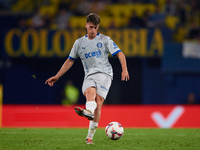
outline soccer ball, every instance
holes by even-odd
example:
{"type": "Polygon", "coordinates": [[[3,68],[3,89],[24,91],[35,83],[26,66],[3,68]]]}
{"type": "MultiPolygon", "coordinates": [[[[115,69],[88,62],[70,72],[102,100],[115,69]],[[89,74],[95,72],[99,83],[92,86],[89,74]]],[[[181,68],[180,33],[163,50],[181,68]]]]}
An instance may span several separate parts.
{"type": "Polygon", "coordinates": [[[106,126],[105,130],[106,134],[107,137],[113,140],[117,140],[117,139],[121,138],[124,132],[124,130],[121,124],[117,122],[111,122],[106,126]]]}

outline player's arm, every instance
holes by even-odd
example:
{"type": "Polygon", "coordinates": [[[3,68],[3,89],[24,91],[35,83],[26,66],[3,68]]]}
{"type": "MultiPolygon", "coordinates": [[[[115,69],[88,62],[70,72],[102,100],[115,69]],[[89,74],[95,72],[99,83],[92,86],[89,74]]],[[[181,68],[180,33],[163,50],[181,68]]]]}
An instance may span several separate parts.
{"type": "Polygon", "coordinates": [[[124,52],[119,51],[121,52],[119,52],[116,54],[119,59],[119,60],[121,64],[122,69],[121,78],[122,81],[128,81],[129,79],[129,75],[127,67],[126,59],[124,54],[122,53],[124,52]]]}
{"type": "Polygon", "coordinates": [[[57,73],[56,75],[46,80],[45,84],[49,83],[47,84],[50,84],[48,85],[52,87],[55,82],[69,70],[72,66],[74,62],[75,61],[69,58],[64,62],[64,63],[61,68],[57,73]]]}

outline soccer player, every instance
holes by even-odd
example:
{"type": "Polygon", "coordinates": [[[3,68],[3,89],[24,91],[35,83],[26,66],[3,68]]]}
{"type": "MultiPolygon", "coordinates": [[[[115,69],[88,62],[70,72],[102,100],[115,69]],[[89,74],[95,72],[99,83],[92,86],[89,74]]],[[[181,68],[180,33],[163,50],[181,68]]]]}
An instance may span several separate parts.
{"type": "Polygon", "coordinates": [[[64,63],[60,70],[58,71],[56,75],[46,80],[45,84],[49,83],[49,86],[53,86],[54,83],[64,74],[71,68],[75,60],[79,57],[81,59],[85,74],[85,76],[82,87],[82,91],[86,99],[85,109],[79,107],[75,107],[75,110],[78,115],[86,117],[90,122],[89,127],[88,134],[86,138],[86,144],[94,144],[92,140],[95,132],[98,126],[101,114],[101,110],[104,100],[105,100],[112,82],[113,75],[113,71],[110,63],[108,59],[109,52],[113,56],[117,56],[121,64],[122,71],[121,74],[121,81],[129,81],[129,74],[127,68],[126,59],[123,53],[110,37],[104,35],[97,32],[99,28],[100,21],[100,17],[94,13],[90,13],[86,18],[86,24],[85,26],[87,30],[87,34],[84,36],[76,40],[72,48],[68,58],[64,63]]]}

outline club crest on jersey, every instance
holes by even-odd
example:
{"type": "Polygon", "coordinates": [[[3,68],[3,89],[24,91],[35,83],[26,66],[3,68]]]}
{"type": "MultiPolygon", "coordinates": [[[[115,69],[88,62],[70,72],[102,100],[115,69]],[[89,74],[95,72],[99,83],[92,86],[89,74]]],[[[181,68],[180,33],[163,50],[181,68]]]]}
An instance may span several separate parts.
{"type": "Polygon", "coordinates": [[[102,43],[100,41],[98,44],[97,42],[97,47],[100,48],[102,47],[102,43]]]}

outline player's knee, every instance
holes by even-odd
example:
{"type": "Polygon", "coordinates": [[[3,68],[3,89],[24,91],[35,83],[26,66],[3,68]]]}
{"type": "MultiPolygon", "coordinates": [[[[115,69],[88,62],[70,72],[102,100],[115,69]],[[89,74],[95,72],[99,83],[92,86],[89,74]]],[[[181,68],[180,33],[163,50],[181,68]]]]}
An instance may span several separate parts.
{"type": "Polygon", "coordinates": [[[85,90],[84,95],[86,97],[87,101],[94,101],[96,96],[96,89],[94,88],[89,88],[85,90]]]}

